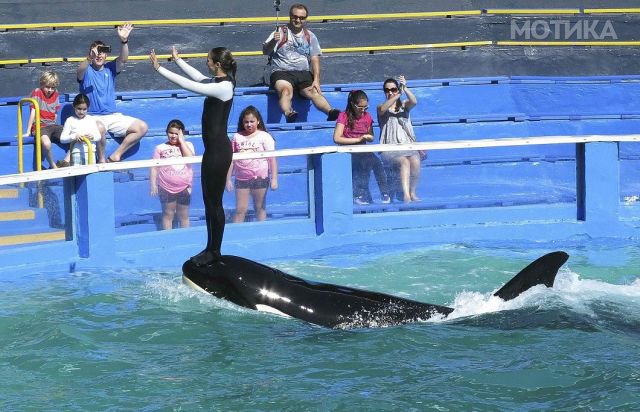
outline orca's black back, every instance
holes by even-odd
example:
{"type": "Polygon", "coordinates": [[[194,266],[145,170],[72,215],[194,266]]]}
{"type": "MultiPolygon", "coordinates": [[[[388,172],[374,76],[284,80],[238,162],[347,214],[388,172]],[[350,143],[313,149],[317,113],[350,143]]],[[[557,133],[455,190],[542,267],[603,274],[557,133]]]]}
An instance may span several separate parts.
{"type": "MultiPolygon", "coordinates": [[[[190,261],[185,262],[183,269],[184,277],[213,295],[247,308],[282,313],[315,324],[327,327],[341,327],[346,328],[396,325],[428,319],[436,315],[446,316],[454,310],[448,307],[409,300],[382,293],[367,291],[344,286],[308,281],[285,273],[279,270],[241,257],[225,255],[220,263],[205,267],[198,267],[190,261]]],[[[540,284],[552,287],[558,271],[568,258],[568,254],[559,251],[544,255],[526,267],[494,294],[505,300],[513,299],[533,286],[540,284]]]]}
{"type": "Polygon", "coordinates": [[[240,257],[225,255],[223,259],[224,264],[205,267],[198,267],[187,261],[183,266],[183,274],[189,279],[213,295],[251,309],[257,309],[259,305],[267,306],[285,314],[308,322],[327,327],[362,327],[386,325],[395,325],[427,319],[437,314],[448,315],[453,309],[447,307],[423,303],[385,294],[336,285],[309,281],[287,274],[279,270],[240,257]]]}

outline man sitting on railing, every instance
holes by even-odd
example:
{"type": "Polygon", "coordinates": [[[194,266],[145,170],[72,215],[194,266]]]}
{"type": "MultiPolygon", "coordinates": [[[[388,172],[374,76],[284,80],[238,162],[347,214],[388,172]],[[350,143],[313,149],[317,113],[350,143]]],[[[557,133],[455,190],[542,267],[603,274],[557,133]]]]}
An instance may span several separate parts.
{"type": "MultiPolygon", "coordinates": [[[[116,137],[122,137],[123,139],[119,146],[106,160],[110,162],[119,162],[127,150],[138,142],[146,134],[148,127],[146,123],[139,119],[116,112],[115,85],[115,78],[122,70],[128,59],[128,38],[133,27],[130,23],[118,27],[117,31],[121,44],[121,50],[119,55],[115,60],[107,62],[108,55],[112,48],[101,41],[94,41],[90,47],[90,53],[86,60],[80,63],[77,70],[77,78],[80,85],[80,93],[86,94],[90,101],[89,113],[104,125],[105,129],[116,137]]],[[[105,163],[106,134],[98,146],[98,162],[105,163]]]]}
{"type": "Polygon", "coordinates": [[[336,120],[340,111],[332,108],[322,93],[320,87],[320,62],[321,50],[317,38],[311,31],[304,28],[304,22],[308,16],[308,8],[302,4],[293,4],[289,12],[290,21],[288,25],[277,28],[267,39],[263,45],[263,54],[268,55],[271,71],[269,82],[271,87],[277,91],[279,98],[279,103],[288,123],[296,121],[297,112],[292,109],[292,100],[295,89],[304,97],[311,100],[315,107],[328,115],[327,120],[332,121],[336,120]]]}

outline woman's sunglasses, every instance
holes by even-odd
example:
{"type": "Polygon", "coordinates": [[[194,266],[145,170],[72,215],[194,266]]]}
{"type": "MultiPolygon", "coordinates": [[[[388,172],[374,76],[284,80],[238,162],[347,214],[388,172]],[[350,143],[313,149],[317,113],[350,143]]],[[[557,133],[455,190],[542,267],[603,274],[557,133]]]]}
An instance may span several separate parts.
{"type": "Polygon", "coordinates": [[[396,93],[398,90],[398,88],[394,87],[392,88],[383,88],[384,92],[387,93],[396,93]]]}

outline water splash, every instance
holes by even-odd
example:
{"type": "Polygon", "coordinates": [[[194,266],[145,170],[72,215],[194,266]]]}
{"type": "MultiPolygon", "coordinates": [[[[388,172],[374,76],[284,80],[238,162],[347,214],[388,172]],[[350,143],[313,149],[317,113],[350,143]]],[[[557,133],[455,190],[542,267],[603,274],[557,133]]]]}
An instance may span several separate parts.
{"type": "Polygon", "coordinates": [[[211,311],[213,309],[222,309],[245,313],[254,311],[243,308],[223,299],[220,299],[207,293],[194,289],[183,283],[181,274],[175,273],[156,272],[146,275],[144,288],[148,293],[148,297],[160,303],[162,307],[175,312],[195,312],[202,313],[211,311]]]}
{"type": "Polygon", "coordinates": [[[516,298],[506,302],[490,293],[482,293],[470,291],[463,291],[457,294],[452,305],[454,311],[445,319],[430,318],[428,322],[437,322],[448,321],[506,311],[517,311],[531,308],[542,311],[551,311],[558,310],[571,313],[580,317],[586,318],[602,327],[609,328],[616,328],[621,326],[627,329],[633,326],[640,327],[640,279],[636,279],[628,284],[614,284],[592,279],[582,279],[579,274],[566,269],[558,274],[553,288],[547,288],[541,285],[532,288],[516,298]]]}

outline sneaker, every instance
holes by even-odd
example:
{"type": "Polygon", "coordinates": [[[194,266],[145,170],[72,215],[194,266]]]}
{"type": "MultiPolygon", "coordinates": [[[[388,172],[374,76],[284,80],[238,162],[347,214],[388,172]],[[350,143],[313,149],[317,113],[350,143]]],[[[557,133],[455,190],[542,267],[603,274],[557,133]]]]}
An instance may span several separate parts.
{"type": "Polygon", "coordinates": [[[358,196],[353,199],[354,204],[359,205],[369,205],[369,202],[362,196],[358,196]]]}
{"type": "Polygon", "coordinates": [[[292,123],[296,122],[297,117],[298,113],[297,112],[292,110],[292,111],[285,115],[286,121],[288,123],[292,123]]]}
{"type": "Polygon", "coordinates": [[[337,109],[332,109],[328,112],[327,121],[333,121],[337,120],[338,117],[340,113],[341,112],[337,109]]]}
{"type": "Polygon", "coordinates": [[[391,198],[388,193],[383,193],[382,196],[382,203],[385,204],[390,204],[391,202],[391,198]]]}

